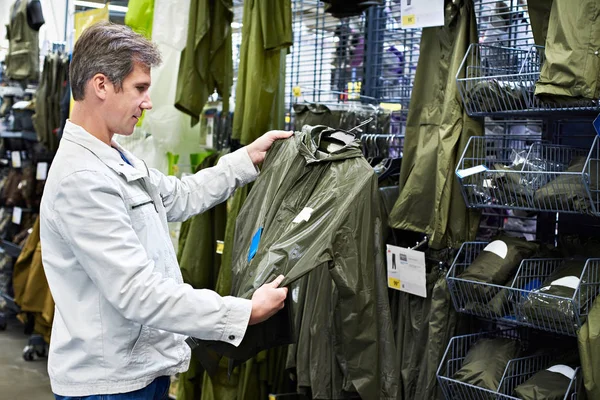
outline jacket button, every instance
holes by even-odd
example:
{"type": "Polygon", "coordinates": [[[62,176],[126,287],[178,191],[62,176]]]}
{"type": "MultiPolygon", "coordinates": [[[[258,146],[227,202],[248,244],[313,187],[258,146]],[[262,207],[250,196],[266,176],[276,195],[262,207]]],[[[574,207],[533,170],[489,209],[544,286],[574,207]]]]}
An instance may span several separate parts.
{"type": "Polygon", "coordinates": [[[235,336],[234,335],[230,335],[228,338],[230,339],[228,340],[234,340],[235,338],[235,336]]]}

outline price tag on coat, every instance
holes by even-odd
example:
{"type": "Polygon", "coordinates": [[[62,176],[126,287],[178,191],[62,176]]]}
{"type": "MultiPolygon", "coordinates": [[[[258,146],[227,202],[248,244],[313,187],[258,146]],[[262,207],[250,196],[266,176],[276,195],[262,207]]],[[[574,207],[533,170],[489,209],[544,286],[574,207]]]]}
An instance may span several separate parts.
{"type": "Polygon", "coordinates": [[[387,245],[387,260],[388,282],[388,287],[423,297],[427,297],[426,282],[426,275],[425,254],[422,252],[390,245],[387,245]]]}
{"type": "Polygon", "coordinates": [[[17,225],[20,225],[22,220],[22,209],[18,207],[14,207],[13,210],[12,218],[12,222],[17,225]]]}
{"type": "Polygon", "coordinates": [[[42,181],[46,180],[47,176],[48,168],[48,163],[46,162],[41,162],[37,164],[36,174],[36,178],[38,181],[42,181]]]}
{"type": "Polygon", "coordinates": [[[11,153],[12,167],[15,168],[21,168],[22,164],[20,151],[12,151],[11,153]]]}
{"type": "Polygon", "coordinates": [[[402,29],[431,27],[444,25],[444,0],[403,0],[401,4],[401,25],[402,29]]]}

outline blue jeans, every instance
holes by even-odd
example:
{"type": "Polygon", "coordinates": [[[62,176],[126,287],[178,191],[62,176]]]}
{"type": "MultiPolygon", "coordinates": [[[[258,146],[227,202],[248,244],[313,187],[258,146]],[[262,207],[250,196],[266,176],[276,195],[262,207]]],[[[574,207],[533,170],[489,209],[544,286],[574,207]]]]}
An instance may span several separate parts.
{"type": "Polygon", "coordinates": [[[132,392],[106,395],[95,395],[79,397],[68,397],[57,395],[55,393],[55,399],[58,400],[168,400],[168,394],[170,383],[170,378],[167,376],[162,376],[157,378],[150,384],[144,388],[132,392]]]}

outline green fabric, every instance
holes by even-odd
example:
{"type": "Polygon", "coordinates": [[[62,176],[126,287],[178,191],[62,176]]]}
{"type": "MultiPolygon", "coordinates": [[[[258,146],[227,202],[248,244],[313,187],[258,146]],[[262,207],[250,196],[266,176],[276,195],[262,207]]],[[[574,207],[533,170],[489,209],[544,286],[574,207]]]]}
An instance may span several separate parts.
{"type": "Polygon", "coordinates": [[[38,32],[30,28],[27,22],[27,0],[18,0],[10,7],[9,22],[6,26],[7,30],[7,37],[9,45],[8,52],[5,59],[6,71],[6,76],[15,80],[32,80],[37,81],[39,78],[39,36],[38,32]]]}
{"type": "Polygon", "coordinates": [[[600,304],[600,300],[596,299],[588,315],[586,322],[578,332],[578,340],[579,354],[581,361],[581,371],[583,376],[583,380],[588,399],[600,399],[600,304]]]}
{"type": "Polygon", "coordinates": [[[441,27],[425,28],[422,34],[419,59],[409,109],[400,178],[401,193],[390,217],[390,225],[395,228],[427,233],[429,237],[429,247],[437,249],[448,247],[458,248],[463,242],[474,239],[479,225],[479,213],[466,208],[459,184],[454,172],[469,138],[483,134],[482,121],[469,118],[463,108],[462,101],[456,85],[456,78],[465,77],[457,73],[470,44],[478,42],[473,0],[445,0],[445,25],[441,27]]]}
{"type": "Polygon", "coordinates": [[[508,81],[504,81],[491,78],[476,83],[466,94],[466,101],[473,110],[480,112],[498,112],[510,110],[522,110],[526,109],[528,105],[527,100],[529,97],[529,89],[522,82],[508,81]]]}
{"type": "Polygon", "coordinates": [[[525,382],[515,388],[515,396],[523,400],[563,400],[568,391],[571,380],[564,375],[560,373],[543,370],[534,375],[525,382]]]}
{"type": "MultiPolygon", "coordinates": [[[[236,86],[236,97],[235,114],[232,131],[232,138],[239,140],[244,145],[249,144],[267,131],[272,124],[279,120],[277,109],[281,106],[274,104],[280,90],[280,77],[282,50],[292,45],[292,33],[291,0],[248,0],[244,2],[242,37],[238,78],[236,86]]],[[[278,98],[282,102],[284,98],[278,98]]]]}
{"type": "Polygon", "coordinates": [[[507,365],[510,360],[518,357],[520,351],[518,342],[514,340],[505,338],[485,338],[476,342],[468,352],[459,371],[457,371],[453,378],[462,382],[491,390],[498,390],[499,385],[507,365]]]}
{"type": "MultiPolygon", "coordinates": [[[[310,343],[298,342],[297,354],[309,353],[312,376],[319,369],[340,362],[344,369],[343,389],[358,392],[362,398],[395,399],[397,383],[393,338],[389,309],[381,233],[380,203],[376,175],[362,156],[359,142],[355,140],[334,150],[334,131],[322,127],[310,127],[288,139],[275,142],[267,154],[261,173],[238,216],[234,246],[232,295],[250,298],[256,289],[281,273],[286,277],[282,284],[286,286],[323,267],[332,295],[310,315],[310,343]],[[257,252],[249,262],[248,257],[251,240],[261,226],[263,230],[257,252]],[[325,341],[322,334],[330,326],[335,339],[325,341]],[[307,218],[296,218],[307,206],[313,210],[307,218]],[[328,353],[327,364],[322,362],[328,353]]],[[[223,354],[242,360],[260,349],[271,347],[279,343],[290,343],[298,333],[293,325],[296,316],[289,314],[293,306],[288,306],[266,322],[250,327],[238,348],[219,342],[210,342],[210,346],[223,354]]],[[[317,376],[324,384],[323,390],[328,391],[327,375],[317,376]]],[[[335,375],[329,375],[329,382],[337,382],[335,375]]]]}
{"type": "Polygon", "coordinates": [[[553,0],[527,0],[528,13],[530,18],[530,22],[534,38],[535,44],[539,46],[546,46],[546,39],[548,32],[548,27],[550,20],[550,16],[553,0]]]}
{"type": "Polygon", "coordinates": [[[154,12],[154,0],[130,0],[127,4],[127,11],[124,22],[136,32],[143,35],[148,39],[152,39],[152,31],[154,12]]]}
{"type": "MultiPolygon", "coordinates": [[[[516,271],[522,260],[531,256],[538,250],[540,244],[533,242],[529,242],[524,239],[512,237],[502,234],[493,239],[471,264],[458,277],[461,279],[489,284],[500,285],[504,285],[516,271]],[[504,250],[504,244],[507,251],[505,257],[489,249],[501,247],[499,251],[504,250]]],[[[497,293],[495,288],[484,285],[473,285],[475,300],[480,303],[484,304],[491,300],[497,293]]]]}
{"type": "MultiPolygon", "coordinates": [[[[590,198],[583,182],[583,174],[585,165],[586,161],[586,157],[574,157],[565,172],[572,174],[561,174],[536,191],[534,197],[534,206],[539,209],[558,210],[568,210],[585,213],[592,211],[591,207],[590,198]]],[[[590,160],[589,180],[590,186],[590,190],[598,190],[598,161],[594,160],[590,160]]],[[[599,205],[596,201],[595,206],[599,205]]]]}
{"type": "Polygon", "coordinates": [[[534,194],[534,188],[524,182],[524,178],[525,174],[522,173],[524,166],[523,162],[515,165],[507,166],[495,164],[493,169],[506,172],[496,174],[494,179],[495,187],[489,190],[493,190],[491,195],[496,201],[496,203],[508,206],[527,207],[531,207],[531,200],[534,194]]]}
{"type": "MultiPolygon", "coordinates": [[[[489,297],[491,297],[490,301],[486,303],[478,301],[465,304],[465,311],[479,316],[491,318],[501,318],[513,315],[514,313],[510,301],[510,291],[507,289],[501,289],[493,288],[490,292],[489,297]]],[[[510,286],[512,279],[504,285],[506,286],[510,286]]]]}
{"type": "Polygon", "coordinates": [[[579,99],[600,99],[600,58],[598,54],[600,47],[600,3],[596,0],[582,0],[574,2],[570,0],[553,0],[548,24],[547,35],[545,43],[545,61],[540,72],[540,76],[535,89],[535,95],[540,96],[545,100],[554,96],[563,96],[579,99]]]}
{"type": "Polygon", "coordinates": [[[232,41],[230,24],[233,20],[233,7],[232,0],[191,0],[190,15],[186,47],[182,52],[179,69],[175,104],[176,108],[192,117],[192,127],[196,124],[210,95],[216,90],[222,98],[223,113],[229,112],[229,102],[230,92],[233,80],[232,41]]]}

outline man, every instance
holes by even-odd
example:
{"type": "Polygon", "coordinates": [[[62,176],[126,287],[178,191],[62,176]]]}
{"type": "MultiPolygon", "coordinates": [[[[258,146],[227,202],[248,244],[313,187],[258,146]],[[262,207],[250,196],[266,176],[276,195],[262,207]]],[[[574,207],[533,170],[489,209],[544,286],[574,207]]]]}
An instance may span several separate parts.
{"type": "Polygon", "coordinates": [[[251,300],[220,296],[210,290],[196,290],[183,282],[167,227],[167,221],[182,221],[227,199],[235,189],[256,179],[258,172],[256,165],[262,162],[268,149],[275,140],[289,137],[291,133],[276,131],[269,132],[248,146],[221,158],[218,165],[181,180],[163,175],[120,147],[113,139],[114,134],[130,135],[143,111],[153,108],[148,92],[151,81],[150,68],[160,63],[160,54],[153,44],[123,25],[99,24],[87,29],[76,43],[70,68],[70,78],[75,104],[47,179],[41,206],[40,233],[44,268],[56,306],[48,364],[52,388],[57,399],[79,398],[92,399],[166,399],[170,376],[188,369],[190,351],[184,340],[186,335],[239,345],[248,325],[264,321],[283,307],[287,289],[278,287],[282,277],[258,289],[251,300]]]}

